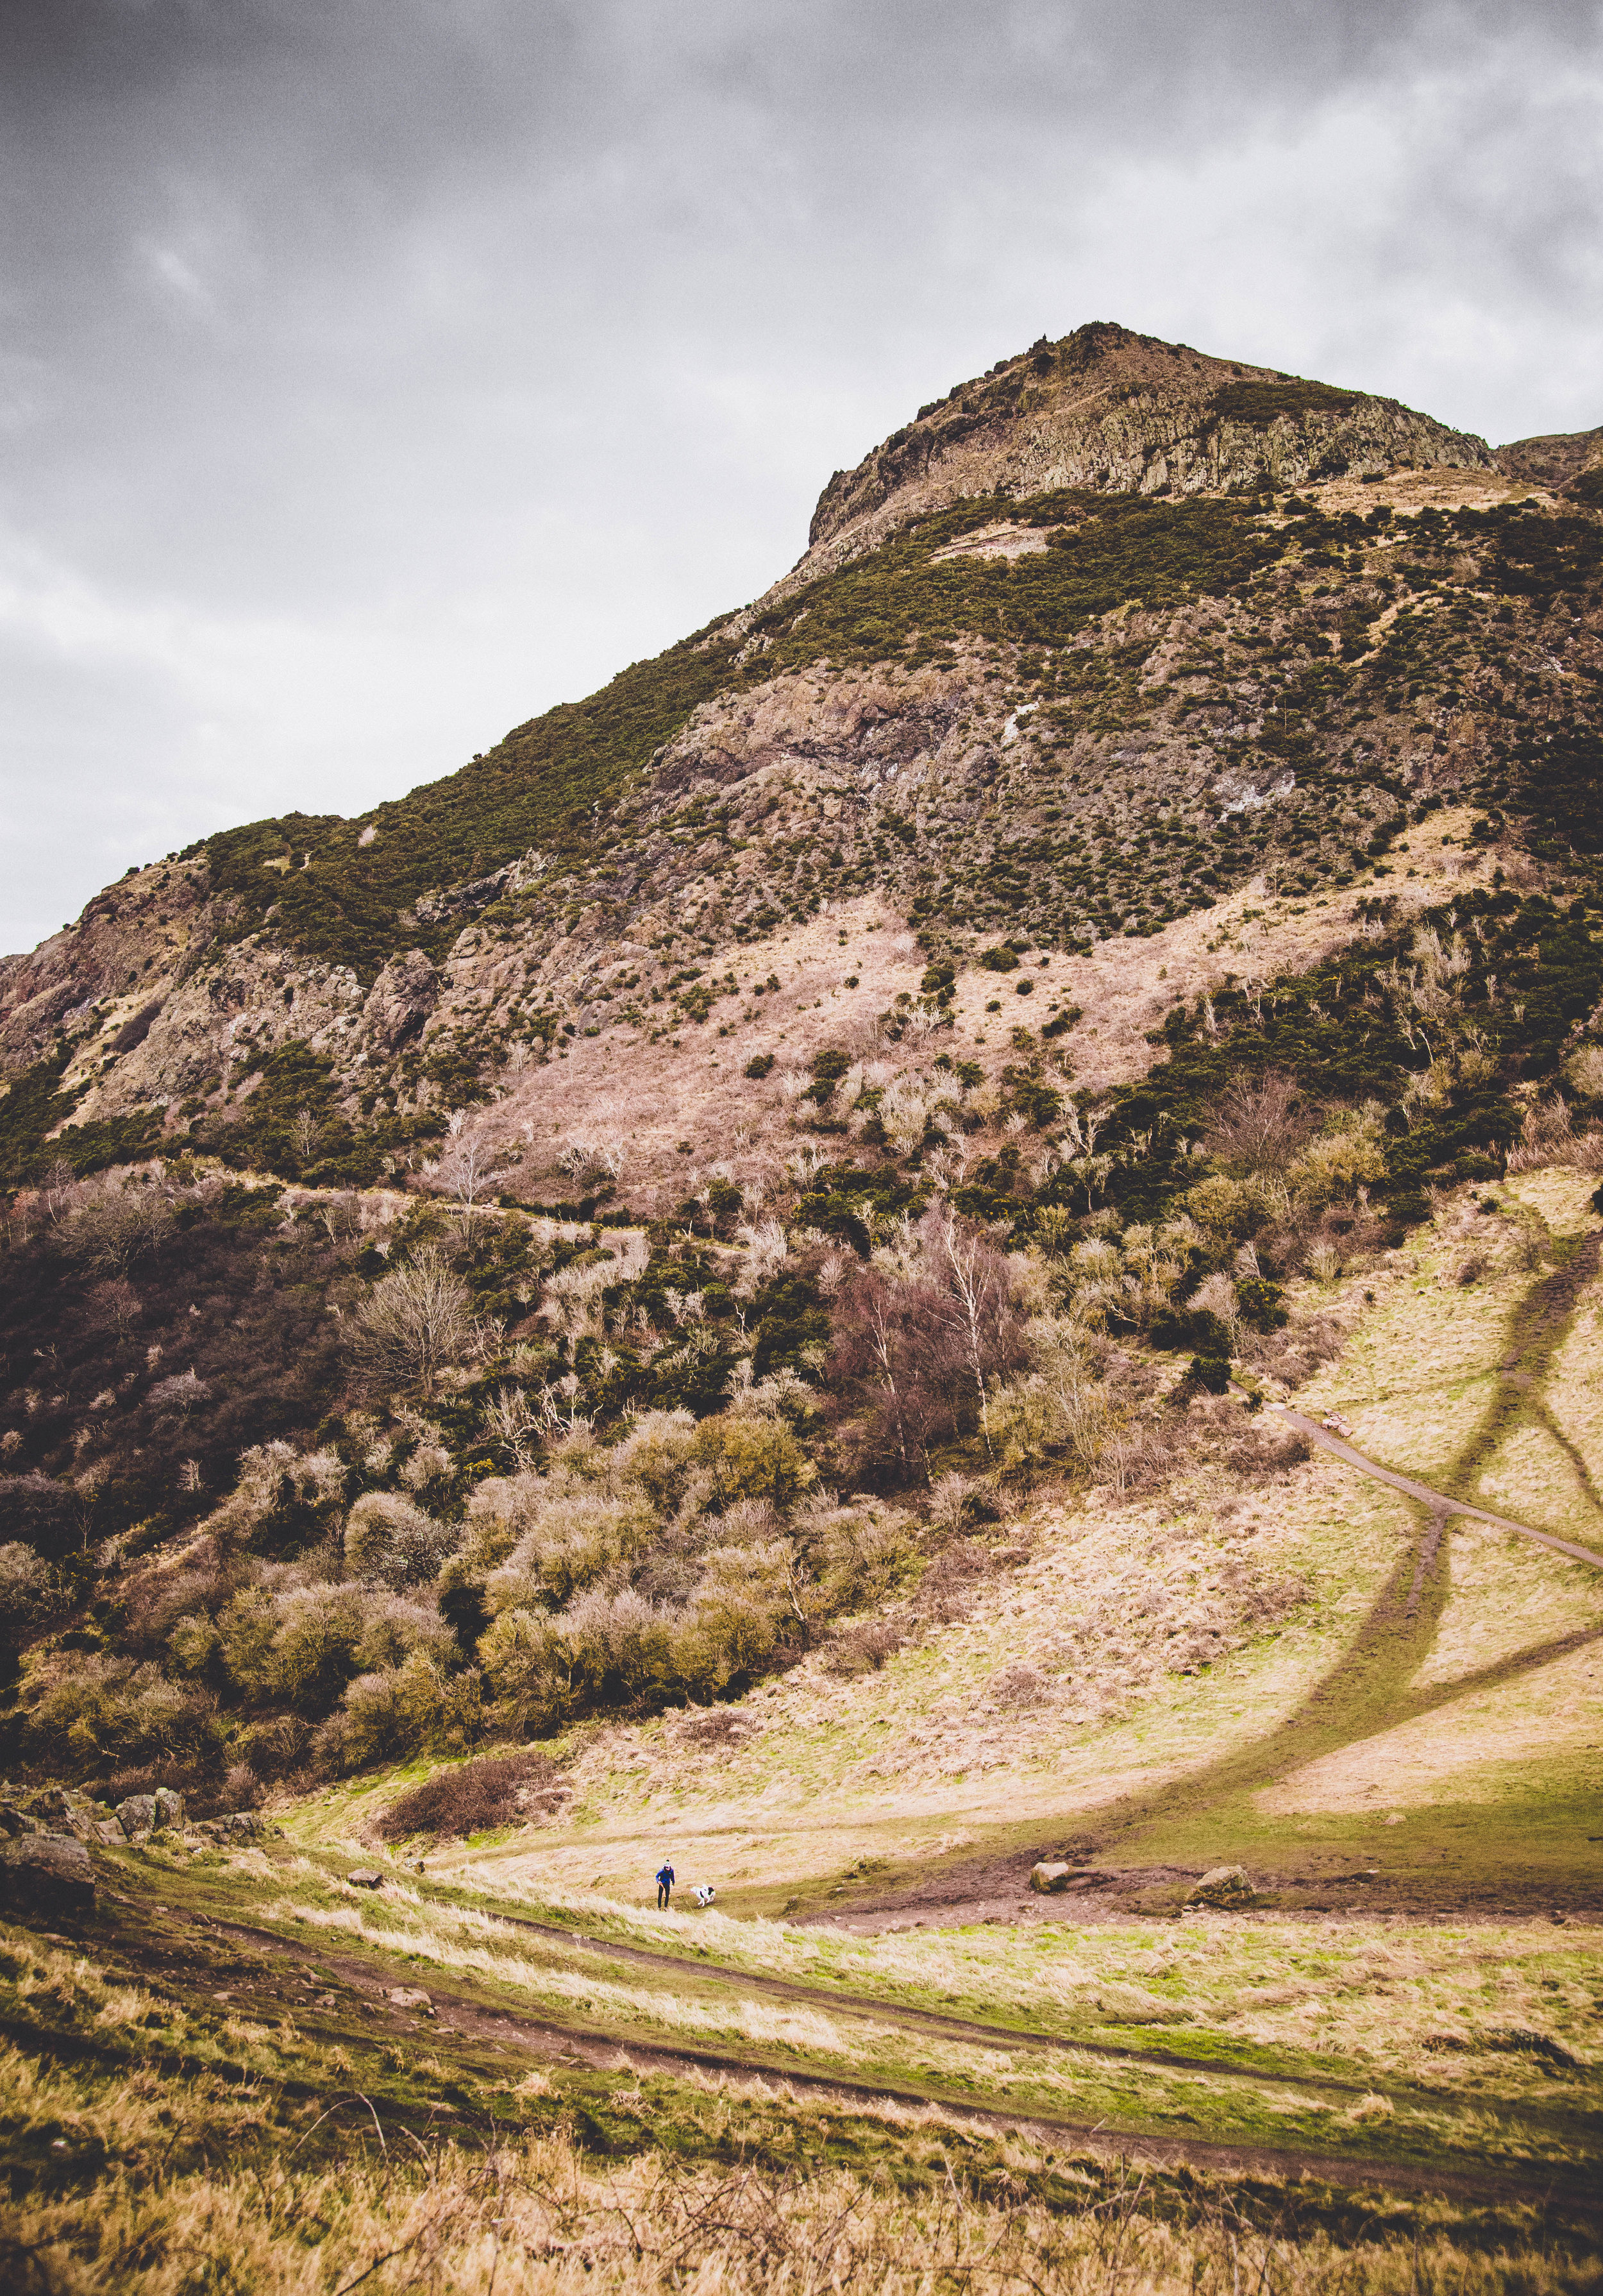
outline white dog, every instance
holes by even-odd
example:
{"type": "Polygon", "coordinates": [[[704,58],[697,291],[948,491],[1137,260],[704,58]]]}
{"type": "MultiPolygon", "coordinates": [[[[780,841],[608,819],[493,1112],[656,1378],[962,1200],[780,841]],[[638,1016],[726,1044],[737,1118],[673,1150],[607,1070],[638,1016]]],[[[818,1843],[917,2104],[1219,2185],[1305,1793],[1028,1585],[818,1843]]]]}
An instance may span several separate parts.
{"type": "Polygon", "coordinates": [[[708,1884],[697,1886],[695,1892],[696,1902],[699,1907],[705,1908],[712,1904],[716,1898],[716,1886],[708,1884]]]}

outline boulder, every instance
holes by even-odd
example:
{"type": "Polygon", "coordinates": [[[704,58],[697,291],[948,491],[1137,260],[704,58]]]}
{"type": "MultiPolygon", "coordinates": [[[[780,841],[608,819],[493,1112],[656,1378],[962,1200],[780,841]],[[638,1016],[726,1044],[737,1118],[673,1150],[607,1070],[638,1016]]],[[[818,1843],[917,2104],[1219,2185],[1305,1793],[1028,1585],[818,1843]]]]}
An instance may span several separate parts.
{"type": "Polygon", "coordinates": [[[379,1872],[370,1869],[356,1869],[348,1873],[346,1878],[351,1886],[373,1890],[380,1889],[383,1883],[384,1876],[379,1872]]]}
{"type": "Polygon", "coordinates": [[[41,1833],[0,1843],[0,1905],[21,1920],[92,1912],[95,1898],[94,1874],[86,1849],[71,1834],[41,1833]]]}
{"type": "Polygon", "coordinates": [[[128,1798],[116,1807],[116,1816],[128,1841],[137,1841],[148,1839],[156,1825],[156,1798],[152,1795],[135,1795],[128,1798]]]}
{"type": "Polygon", "coordinates": [[[419,2010],[430,2016],[434,2013],[430,1997],[421,1988],[402,1987],[390,1989],[387,1997],[391,2003],[398,2007],[419,2010]]]}
{"type": "Polygon", "coordinates": [[[1067,1889],[1075,1870],[1069,1864],[1059,1861],[1043,1861],[1036,1864],[1031,1872],[1030,1885],[1032,1890],[1043,1894],[1056,1893],[1067,1889]]]}
{"type": "Polygon", "coordinates": [[[0,1834],[13,1838],[37,1834],[45,1830],[40,1819],[8,1803],[0,1803],[0,1834]]]}
{"type": "Polygon", "coordinates": [[[1221,1866],[1204,1874],[1187,1895],[1187,1905],[1227,1908],[1247,1906],[1255,1901],[1258,1892],[1240,1866],[1221,1866]]]}
{"type": "Polygon", "coordinates": [[[156,1830],[182,1828],[184,1821],[184,1803],[182,1795],[176,1792],[164,1787],[157,1789],[154,1798],[154,1824],[156,1830]]]}

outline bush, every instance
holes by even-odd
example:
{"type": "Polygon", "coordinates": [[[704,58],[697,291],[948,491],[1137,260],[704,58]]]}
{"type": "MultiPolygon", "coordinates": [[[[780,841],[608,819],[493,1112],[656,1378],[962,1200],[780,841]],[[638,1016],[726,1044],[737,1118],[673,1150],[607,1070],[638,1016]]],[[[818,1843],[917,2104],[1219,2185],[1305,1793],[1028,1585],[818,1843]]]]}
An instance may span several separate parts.
{"type": "Polygon", "coordinates": [[[422,1832],[457,1839],[520,1821],[529,1805],[537,1802],[560,1775],[555,1761],[545,1752],[532,1750],[500,1756],[484,1756],[441,1770],[391,1804],[377,1823],[380,1838],[392,1842],[422,1832]]]}
{"type": "Polygon", "coordinates": [[[746,1065],[743,1073],[747,1078],[759,1081],[766,1078],[773,1070],[775,1065],[775,1056],[772,1054],[762,1054],[754,1056],[746,1065]]]}
{"type": "Polygon", "coordinates": [[[694,1457],[711,1472],[716,1502],[724,1508],[744,1500],[766,1500],[777,1508],[788,1508],[815,1474],[791,1431],[781,1423],[751,1417],[723,1414],[703,1421],[695,1434],[694,1457]]]}
{"type": "Polygon", "coordinates": [[[981,965],[986,970],[1000,973],[1006,973],[1017,969],[1019,960],[1014,951],[1005,946],[998,946],[984,951],[980,958],[981,965]]]}
{"type": "Polygon", "coordinates": [[[398,1493],[371,1492],[356,1501],[348,1519],[344,1537],[346,1567],[351,1577],[377,1579],[397,1590],[409,1584],[432,1582],[458,1542],[455,1529],[440,1524],[398,1493]]]}
{"type": "Polygon", "coordinates": [[[1262,1276],[1245,1276],[1238,1280],[1236,1287],[1238,1300],[1243,1319],[1259,1332],[1266,1333],[1285,1325],[1288,1320],[1282,1287],[1262,1276]]]}
{"type": "Polygon", "coordinates": [[[1223,1394],[1228,1391],[1231,1382],[1231,1366],[1228,1360],[1220,1357],[1198,1355],[1193,1357],[1186,1375],[1187,1381],[1194,1387],[1213,1394],[1223,1394]]]}

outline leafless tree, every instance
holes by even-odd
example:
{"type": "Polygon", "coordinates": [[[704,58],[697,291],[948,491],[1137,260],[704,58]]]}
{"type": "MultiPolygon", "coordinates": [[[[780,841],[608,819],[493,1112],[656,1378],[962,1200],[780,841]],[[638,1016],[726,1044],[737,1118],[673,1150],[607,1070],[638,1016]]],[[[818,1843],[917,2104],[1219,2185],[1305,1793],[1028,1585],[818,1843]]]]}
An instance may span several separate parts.
{"type": "Polygon", "coordinates": [[[1253,1173],[1282,1170],[1315,1128],[1315,1116],[1301,1103],[1296,1078],[1272,1070],[1258,1079],[1238,1079],[1223,1095],[1204,1137],[1208,1152],[1223,1163],[1253,1173]]]}
{"type": "Polygon", "coordinates": [[[67,1219],[62,1234],[70,1253],[96,1271],[113,1276],[126,1276],[132,1265],[154,1251],[171,1229],[172,1211],[162,1192],[154,1186],[105,1182],[94,1187],[79,1201],[67,1219]]]}
{"type": "Polygon", "coordinates": [[[416,1380],[429,1397],[441,1366],[460,1359],[472,1344],[475,1328],[468,1291],[436,1247],[424,1245],[412,1259],[382,1278],[350,1319],[352,1357],[370,1378],[416,1380]]]}
{"type": "Polygon", "coordinates": [[[977,1232],[944,1211],[931,1211],[922,1226],[926,1252],[944,1296],[945,1314],[973,1385],[987,1455],[993,1454],[986,1382],[989,1375],[1011,1366],[1022,1355],[1021,1324],[1004,1258],[977,1232]]]}
{"type": "Polygon", "coordinates": [[[470,1245],[479,1207],[508,1168],[505,1152],[491,1148],[478,1136],[459,1136],[439,1167],[437,1177],[441,1188],[454,1200],[459,1209],[464,1242],[470,1245]]]}
{"type": "Polygon", "coordinates": [[[297,1110],[290,1124],[291,1138],[299,1162],[303,1165],[310,1161],[320,1136],[321,1128],[310,1106],[303,1105],[297,1110]]]}
{"type": "Polygon", "coordinates": [[[484,1411],[484,1427],[510,1457],[515,1472],[525,1472],[533,1465],[538,1449],[540,1420],[522,1389],[503,1385],[484,1411]]]}

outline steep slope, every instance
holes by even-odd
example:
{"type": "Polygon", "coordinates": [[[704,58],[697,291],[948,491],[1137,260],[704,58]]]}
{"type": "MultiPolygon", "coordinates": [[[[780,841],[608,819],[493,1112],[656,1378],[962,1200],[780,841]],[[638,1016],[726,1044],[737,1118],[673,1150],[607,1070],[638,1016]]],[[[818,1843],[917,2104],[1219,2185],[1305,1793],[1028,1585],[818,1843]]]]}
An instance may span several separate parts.
{"type": "MultiPolygon", "coordinates": [[[[1402,407],[1093,325],[965,386],[824,490],[807,557],[764,597],[359,821],[294,816],[217,836],[106,890],[71,930],[0,967],[0,1183],[9,1193],[0,1385],[0,1618],[17,1672],[10,1747],[102,1784],[178,1774],[218,1793],[434,1745],[727,1696],[822,1649],[872,1668],[1011,1564],[993,1523],[1020,1482],[1225,1471],[1235,1438],[1212,1414],[1233,1358],[1292,1387],[1322,1359],[1318,1311],[1285,1331],[1284,1286],[1326,1265],[1370,1266],[1449,1193],[1497,1182],[1515,1159],[1592,1157],[1602,1112],[1602,513],[1591,493],[1595,437],[1492,451],[1402,407]]],[[[1217,1615],[1259,1617],[1234,1581],[1217,1615]]]]}

